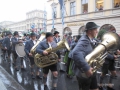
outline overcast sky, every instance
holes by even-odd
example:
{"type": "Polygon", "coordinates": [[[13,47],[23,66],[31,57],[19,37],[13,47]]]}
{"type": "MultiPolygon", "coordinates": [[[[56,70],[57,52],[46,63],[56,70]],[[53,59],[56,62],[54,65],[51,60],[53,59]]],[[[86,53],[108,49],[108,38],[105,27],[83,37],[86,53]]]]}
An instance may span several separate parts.
{"type": "MultiPolygon", "coordinates": [[[[49,0],[0,0],[0,22],[3,21],[15,21],[13,22],[24,20],[26,19],[26,12],[28,12],[32,10],[39,9],[40,10],[44,10],[44,3],[46,7],[47,5],[47,1],[49,0]]],[[[46,8],[47,10],[47,7],[46,8]]]]}

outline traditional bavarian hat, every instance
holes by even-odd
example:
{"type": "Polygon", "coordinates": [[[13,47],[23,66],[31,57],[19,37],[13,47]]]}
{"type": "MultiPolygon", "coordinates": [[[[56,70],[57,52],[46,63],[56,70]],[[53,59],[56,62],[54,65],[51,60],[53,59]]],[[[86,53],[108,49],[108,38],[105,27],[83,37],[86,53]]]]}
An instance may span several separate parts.
{"type": "Polygon", "coordinates": [[[46,34],[46,38],[53,36],[54,35],[50,32],[47,32],[46,34]]]}
{"type": "Polygon", "coordinates": [[[55,34],[59,34],[58,30],[57,32],[56,30],[54,33],[55,36],[55,34]]]}
{"type": "Polygon", "coordinates": [[[98,25],[93,22],[89,22],[86,24],[86,28],[85,31],[96,29],[99,27],[98,25]]]}
{"type": "Polygon", "coordinates": [[[17,31],[15,31],[14,33],[14,37],[16,35],[19,35],[17,31]]]}
{"type": "Polygon", "coordinates": [[[33,37],[37,35],[35,33],[31,33],[30,36],[33,37]]]}

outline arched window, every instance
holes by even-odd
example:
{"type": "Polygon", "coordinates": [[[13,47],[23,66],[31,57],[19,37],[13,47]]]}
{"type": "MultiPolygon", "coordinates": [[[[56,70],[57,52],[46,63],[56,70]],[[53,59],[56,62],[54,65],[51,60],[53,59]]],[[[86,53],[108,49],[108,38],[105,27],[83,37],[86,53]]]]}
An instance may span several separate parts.
{"type": "Polygon", "coordinates": [[[100,39],[102,38],[100,37],[102,37],[104,33],[109,32],[116,32],[116,30],[114,26],[110,24],[107,24],[103,25],[100,29],[97,37],[100,39]]]}
{"type": "Polygon", "coordinates": [[[63,34],[66,35],[72,35],[72,30],[68,27],[67,26],[64,30],[63,34]]]}
{"type": "Polygon", "coordinates": [[[114,26],[110,24],[106,24],[104,25],[99,29],[102,30],[109,31],[116,32],[116,30],[114,26]]]}
{"type": "Polygon", "coordinates": [[[78,31],[79,35],[85,35],[85,26],[81,26],[83,27],[80,27],[79,32],[78,31]]]}

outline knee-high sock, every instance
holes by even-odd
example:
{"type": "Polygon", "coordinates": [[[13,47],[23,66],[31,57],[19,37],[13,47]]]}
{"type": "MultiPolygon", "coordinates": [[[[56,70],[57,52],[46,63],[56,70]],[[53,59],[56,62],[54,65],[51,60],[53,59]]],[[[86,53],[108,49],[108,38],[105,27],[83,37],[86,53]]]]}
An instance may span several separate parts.
{"type": "Polygon", "coordinates": [[[47,79],[48,78],[43,76],[43,83],[46,84],[47,80],[47,79]]]}
{"type": "Polygon", "coordinates": [[[57,84],[58,80],[58,77],[54,77],[53,75],[53,84],[57,84]]]}

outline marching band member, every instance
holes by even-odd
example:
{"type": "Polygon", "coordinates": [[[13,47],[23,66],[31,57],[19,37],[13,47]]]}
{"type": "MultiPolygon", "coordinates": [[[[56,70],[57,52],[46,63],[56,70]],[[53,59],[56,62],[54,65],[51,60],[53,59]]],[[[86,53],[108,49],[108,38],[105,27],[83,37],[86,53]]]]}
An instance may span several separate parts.
{"type": "Polygon", "coordinates": [[[60,41],[59,34],[58,30],[57,32],[56,30],[54,33],[54,41],[57,43],[60,41]]]}
{"type": "MultiPolygon", "coordinates": [[[[46,40],[45,40],[41,42],[40,43],[36,49],[36,52],[42,55],[48,55],[48,52],[46,51],[45,50],[50,47],[56,47],[57,45],[54,41],[53,34],[49,32],[47,32],[46,35],[46,40]]],[[[51,90],[57,90],[57,86],[58,76],[57,68],[57,64],[53,64],[55,65],[51,65],[44,68],[43,69],[44,76],[43,76],[44,90],[47,90],[48,88],[46,84],[47,80],[47,76],[50,69],[53,75],[53,89],[51,90]]]]}
{"type": "MultiPolygon", "coordinates": [[[[112,53],[108,56],[111,56],[111,58],[105,58],[105,62],[103,64],[102,69],[102,73],[100,77],[100,85],[102,83],[104,78],[107,73],[108,75],[108,71],[110,71],[111,75],[109,81],[109,83],[112,83],[112,79],[116,79],[117,78],[117,74],[115,68],[115,60],[118,58],[117,55],[120,55],[120,50],[116,50],[118,51],[115,51],[115,53],[112,53]]],[[[110,30],[108,31],[116,33],[115,28],[112,26],[110,26],[110,30]]]]}
{"type": "Polygon", "coordinates": [[[75,36],[75,38],[71,45],[69,54],[68,55],[67,67],[66,72],[67,72],[67,76],[68,78],[72,78],[73,74],[74,76],[72,69],[73,60],[71,58],[72,54],[71,56],[72,52],[72,51],[76,45],[81,36],[79,35],[77,36],[75,36]]]}
{"type": "Polygon", "coordinates": [[[8,61],[10,64],[10,59],[11,49],[11,41],[12,33],[11,32],[7,32],[7,36],[3,41],[2,45],[6,53],[7,50],[8,55],[8,59],[9,61],[8,61]]]}
{"type": "Polygon", "coordinates": [[[117,56],[113,54],[109,54],[110,58],[105,58],[105,62],[103,64],[102,69],[102,73],[100,77],[100,84],[102,84],[104,79],[105,75],[109,73],[107,72],[110,71],[111,75],[109,81],[109,83],[112,83],[112,79],[113,79],[117,78],[117,74],[115,68],[115,61],[117,58],[117,56]]]}
{"type": "Polygon", "coordinates": [[[86,35],[83,35],[80,39],[75,47],[72,52],[72,58],[74,61],[75,65],[74,70],[75,70],[75,74],[77,77],[78,82],[79,86],[79,90],[90,90],[88,89],[93,90],[98,90],[96,75],[95,73],[93,74],[92,70],[92,66],[91,68],[85,60],[85,57],[93,50],[95,46],[94,45],[93,39],[95,38],[97,34],[97,30],[98,26],[93,22],[88,22],[86,25],[86,35]],[[82,77],[81,72],[81,70],[85,72],[85,73],[88,78],[86,78],[82,77]]]}
{"type": "MultiPolygon", "coordinates": [[[[25,51],[28,56],[30,60],[31,66],[31,74],[33,79],[35,79],[34,68],[35,64],[33,55],[30,53],[31,48],[36,44],[36,34],[35,33],[31,33],[30,37],[32,38],[26,42],[25,47],[25,51]]],[[[36,71],[37,75],[36,74],[37,78],[41,78],[40,75],[39,68],[37,68],[37,73],[36,71]]]]}
{"type": "MultiPolygon", "coordinates": [[[[17,31],[14,32],[14,37],[11,39],[12,43],[12,52],[14,56],[14,60],[15,59],[13,63],[15,65],[15,69],[18,71],[19,70],[17,64],[17,58],[18,56],[15,50],[15,48],[16,44],[24,42],[23,41],[18,39],[19,37],[19,35],[17,31]]],[[[23,67],[22,66],[22,68],[23,68],[23,67]]]]}
{"type": "MultiPolygon", "coordinates": [[[[59,34],[58,30],[57,32],[56,30],[54,33],[54,41],[57,43],[60,41],[59,34]]],[[[58,56],[60,62],[61,56],[60,51],[58,50],[56,53],[58,56]]]]}
{"type": "Polygon", "coordinates": [[[30,39],[30,35],[28,34],[27,33],[26,40],[29,40],[30,39]]]}

